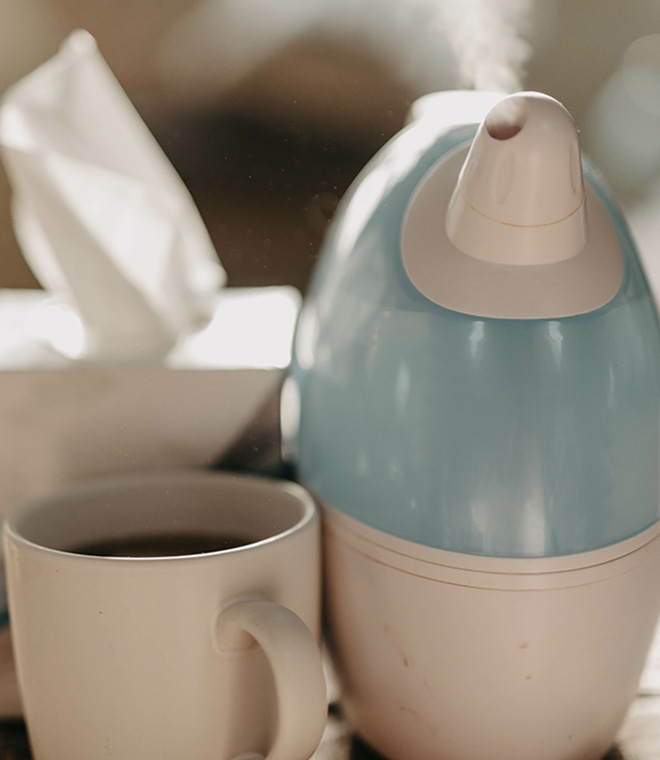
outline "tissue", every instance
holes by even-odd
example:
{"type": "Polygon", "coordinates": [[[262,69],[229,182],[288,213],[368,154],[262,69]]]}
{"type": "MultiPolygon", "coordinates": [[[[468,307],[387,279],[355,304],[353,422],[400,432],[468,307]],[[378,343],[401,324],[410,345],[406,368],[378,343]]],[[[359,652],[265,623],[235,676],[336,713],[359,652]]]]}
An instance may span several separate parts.
{"type": "Polygon", "coordinates": [[[12,215],[16,236],[25,258],[41,285],[53,296],[54,319],[44,319],[43,338],[71,358],[120,361],[165,356],[180,338],[203,326],[213,315],[214,297],[227,279],[191,196],[101,56],[92,35],[80,29],[69,36],[55,56],[9,89],[0,103],[0,150],[13,191],[12,215]],[[61,341],[62,312],[68,313],[69,340],[61,341]]]}

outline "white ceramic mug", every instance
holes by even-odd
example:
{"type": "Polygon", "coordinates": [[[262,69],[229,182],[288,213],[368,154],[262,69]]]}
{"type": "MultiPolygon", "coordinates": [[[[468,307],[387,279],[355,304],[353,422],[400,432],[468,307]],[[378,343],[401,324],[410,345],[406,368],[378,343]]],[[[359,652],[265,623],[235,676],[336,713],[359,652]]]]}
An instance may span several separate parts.
{"type": "Polygon", "coordinates": [[[226,760],[230,759],[307,760],[319,743],[327,715],[326,693],[318,642],[320,635],[320,565],[318,517],[311,497],[298,485],[255,477],[205,472],[153,472],[82,484],[18,508],[4,527],[11,624],[19,683],[34,760],[182,760],[226,760]],[[210,531],[243,536],[250,542],[238,548],[180,556],[137,558],[93,556],[69,550],[90,542],[131,535],[210,531]]]}

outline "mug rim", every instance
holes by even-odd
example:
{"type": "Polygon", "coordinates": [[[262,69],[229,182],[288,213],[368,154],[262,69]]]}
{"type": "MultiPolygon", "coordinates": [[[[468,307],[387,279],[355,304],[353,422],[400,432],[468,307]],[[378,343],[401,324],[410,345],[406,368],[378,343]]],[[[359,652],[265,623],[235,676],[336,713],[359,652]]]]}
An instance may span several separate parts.
{"type": "Polygon", "coordinates": [[[174,469],[154,469],[126,472],[75,482],[51,492],[31,499],[17,506],[1,527],[4,538],[33,551],[46,554],[64,556],[69,560],[142,563],[194,561],[205,558],[243,553],[280,540],[297,533],[319,520],[318,510],[314,498],[308,490],[296,482],[254,473],[237,473],[219,470],[174,469]],[[129,492],[140,487],[160,487],[187,485],[218,485],[220,490],[231,484],[245,489],[262,488],[264,493],[276,491],[288,495],[297,501],[301,508],[299,518],[286,528],[236,547],[191,554],[126,557],[122,556],[86,554],[52,546],[25,536],[21,530],[20,523],[39,511],[50,512],[58,503],[73,498],[83,499],[86,494],[98,502],[104,491],[111,491],[119,487],[128,488],[129,492]]]}

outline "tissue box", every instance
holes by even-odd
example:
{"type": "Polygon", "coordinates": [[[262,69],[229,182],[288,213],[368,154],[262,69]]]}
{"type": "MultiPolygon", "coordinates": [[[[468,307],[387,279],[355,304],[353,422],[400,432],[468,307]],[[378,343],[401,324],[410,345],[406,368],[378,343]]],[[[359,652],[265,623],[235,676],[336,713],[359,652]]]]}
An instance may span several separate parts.
{"type": "Polygon", "coordinates": [[[205,466],[220,457],[278,386],[289,360],[293,331],[301,299],[297,290],[287,287],[224,289],[218,295],[212,320],[205,329],[179,342],[163,360],[125,363],[82,363],[69,360],[45,344],[39,335],[46,331],[52,343],[54,334],[67,341],[67,323],[57,326],[58,312],[49,296],[40,291],[0,291],[0,518],[6,517],[17,503],[79,480],[114,472],[155,467],[205,466]]]}

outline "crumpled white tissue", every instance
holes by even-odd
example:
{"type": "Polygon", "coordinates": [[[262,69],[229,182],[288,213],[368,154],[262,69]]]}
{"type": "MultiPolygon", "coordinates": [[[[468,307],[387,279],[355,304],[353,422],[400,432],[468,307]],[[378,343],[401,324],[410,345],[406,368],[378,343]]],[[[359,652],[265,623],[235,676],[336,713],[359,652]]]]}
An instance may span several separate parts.
{"type": "MultiPolygon", "coordinates": [[[[215,296],[227,278],[191,196],[101,56],[93,36],[80,29],[69,36],[54,57],[11,87],[0,103],[0,150],[13,191],[12,215],[16,236],[25,258],[42,286],[53,295],[56,312],[69,311],[74,340],[64,341],[53,332],[52,346],[66,345],[70,357],[97,360],[130,360],[164,356],[179,338],[202,326],[212,315],[215,296]]],[[[52,330],[58,330],[62,320],[53,319],[52,330]]],[[[46,314],[45,338],[51,326],[46,314]]]]}

